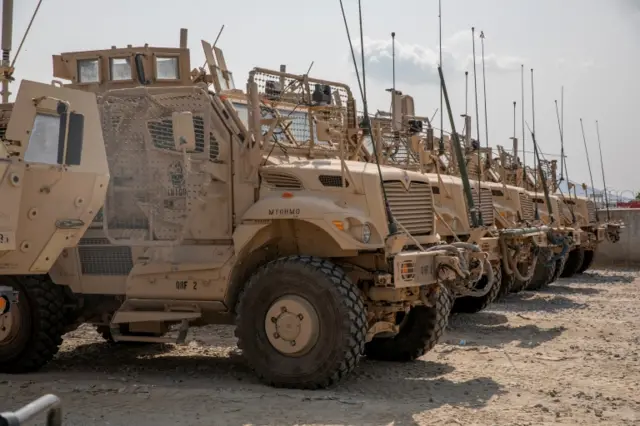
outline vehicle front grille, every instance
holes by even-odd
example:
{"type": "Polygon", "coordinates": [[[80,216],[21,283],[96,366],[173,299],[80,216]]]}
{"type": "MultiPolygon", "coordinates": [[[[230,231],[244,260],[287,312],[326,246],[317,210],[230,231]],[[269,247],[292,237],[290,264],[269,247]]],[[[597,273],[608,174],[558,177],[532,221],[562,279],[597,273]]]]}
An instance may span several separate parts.
{"type": "MultiPolygon", "coordinates": [[[[471,188],[472,196],[475,208],[482,213],[483,223],[486,226],[493,226],[494,222],[494,217],[493,198],[491,190],[486,188],[481,188],[481,193],[479,194],[477,188],[471,188]]],[[[471,215],[469,211],[468,215],[469,223],[472,224],[471,215]]]]}
{"type": "Polygon", "coordinates": [[[413,235],[423,235],[432,234],[434,227],[433,196],[429,183],[423,182],[412,182],[408,191],[401,181],[385,181],[384,185],[390,207],[395,220],[401,224],[413,235]]]}
{"type": "Polygon", "coordinates": [[[520,192],[519,197],[523,216],[523,220],[530,221],[534,220],[535,216],[533,202],[530,196],[526,193],[520,192]]]}
{"type": "Polygon", "coordinates": [[[588,219],[589,223],[593,223],[597,221],[596,214],[596,209],[595,204],[593,201],[589,200],[587,201],[588,219]]]}

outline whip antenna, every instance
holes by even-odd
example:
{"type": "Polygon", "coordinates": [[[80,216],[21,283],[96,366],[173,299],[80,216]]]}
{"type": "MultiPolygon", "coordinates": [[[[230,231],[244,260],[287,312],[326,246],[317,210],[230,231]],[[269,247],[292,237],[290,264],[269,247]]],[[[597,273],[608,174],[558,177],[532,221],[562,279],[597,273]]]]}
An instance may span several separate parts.
{"type": "MultiPolygon", "coordinates": [[[[581,117],[580,121],[583,139],[587,161],[588,168],[590,176],[591,186],[592,190],[592,194],[595,207],[596,217],[596,221],[599,221],[597,203],[596,204],[595,189],[593,179],[592,171],[591,170],[589,157],[587,145],[586,141],[586,137],[584,131],[583,122],[581,117]]],[[[588,193],[587,191],[587,195],[588,197],[588,193]]]]}
{"type": "Polygon", "coordinates": [[[610,217],[609,204],[607,190],[606,186],[605,173],[603,163],[603,159],[602,155],[599,128],[598,120],[596,120],[596,126],[598,141],[600,157],[601,167],[603,180],[604,190],[605,202],[607,214],[607,220],[610,221],[610,217]]]}
{"type": "Polygon", "coordinates": [[[486,86],[485,63],[484,44],[484,40],[485,36],[482,30],[480,34],[481,44],[482,66],[483,88],[484,105],[485,119],[485,139],[486,147],[489,148],[488,123],[487,98],[486,86]]]}
{"type": "Polygon", "coordinates": [[[363,103],[363,109],[364,117],[363,122],[364,126],[372,140],[372,144],[381,188],[383,196],[387,218],[388,233],[393,234],[397,233],[397,226],[390,207],[384,183],[377,150],[377,145],[373,139],[374,136],[371,127],[366,94],[365,67],[363,33],[362,17],[361,0],[358,1],[360,30],[361,53],[362,65],[362,81],[360,75],[347,21],[342,0],[339,0],[342,15],[348,40],[358,83],[363,103]]]}

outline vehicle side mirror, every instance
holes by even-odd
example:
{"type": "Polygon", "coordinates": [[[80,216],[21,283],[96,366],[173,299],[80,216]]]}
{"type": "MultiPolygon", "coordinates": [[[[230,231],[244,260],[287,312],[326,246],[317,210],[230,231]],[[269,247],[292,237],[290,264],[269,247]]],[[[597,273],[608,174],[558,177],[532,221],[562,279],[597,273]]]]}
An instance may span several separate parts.
{"type": "Polygon", "coordinates": [[[83,147],[84,125],[84,115],[79,113],[71,112],[67,113],[67,105],[60,101],[57,106],[57,111],[60,115],[60,128],[58,148],[58,164],[71,165],[81,165],[81,160],[83,147]],[[67,119],[69,120],[66,150],[66,157],[65,154],[65,133],[67,129],[67,119]]]}
{"type": "Polygon", "coordinates": [[[195,131],[193,121],[193,114],[188,111],[182,111],[180,112],[173,112],[172,119],[174,142],[176,150],[182,152],[183,150],[190,151],[196,151],[195,131]]]}

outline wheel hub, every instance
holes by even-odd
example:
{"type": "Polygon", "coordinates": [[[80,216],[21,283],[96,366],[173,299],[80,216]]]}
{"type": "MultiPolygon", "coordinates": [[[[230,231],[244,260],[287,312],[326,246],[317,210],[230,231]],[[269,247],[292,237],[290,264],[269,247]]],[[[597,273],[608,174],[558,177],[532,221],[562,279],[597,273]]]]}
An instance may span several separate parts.
{"type": "Polygon", "coordinates": [[[11,311],[7,313],[0,316],[0,345],[5,344],[12,340],[17,334],[19,330],[19,317],[20,317],[18,304],[13,304],[11,307],[11,311]]]}
{"type": "Polygon", "coordinates": [[[287,295],[278,299],[272,304],[267,313],[265,319],[265,329],[269,341],[274,348],[283,354],[292,355],[301,355],[307,352],[314,346],[317,341],[319,333],[319,321],[317,313],[314,307],[305,299],[301,297],[293,295],[287,295]]]}

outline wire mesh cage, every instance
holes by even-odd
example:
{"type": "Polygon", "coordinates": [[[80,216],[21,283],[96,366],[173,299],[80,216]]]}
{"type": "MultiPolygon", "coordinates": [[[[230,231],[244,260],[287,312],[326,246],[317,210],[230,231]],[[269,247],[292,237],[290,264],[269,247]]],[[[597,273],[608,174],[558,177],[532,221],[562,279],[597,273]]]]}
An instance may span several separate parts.
{"type": "Polygon", "coordinates": [[[208,162],[222,162],[225,149],[211,124],[213,111],[208,94],[204,91],[186,87],[179,90],[150,91],[142,90],[109,92],[99,98],[103,131],[111,178],[106,203],[101,213],[108,237],[129,243],[157,241],[178,241],[189,236],[188,221],[204,185],[210,184],[210,177],[203,167],[208,162]],[[190,151],[177,150],[174,140],[172,117],[174,112],[192,111],[196,146],[190,151]]]}

